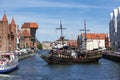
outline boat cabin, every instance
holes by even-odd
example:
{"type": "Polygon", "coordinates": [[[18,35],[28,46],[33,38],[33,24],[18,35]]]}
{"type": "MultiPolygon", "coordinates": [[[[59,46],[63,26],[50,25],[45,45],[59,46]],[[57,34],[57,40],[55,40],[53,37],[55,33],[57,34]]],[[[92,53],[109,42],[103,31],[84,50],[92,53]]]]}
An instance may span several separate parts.
{"type": "Polygon", "coordinates": [[[0,62],[8,62],[13,60],[14,58],[14,53],[3,53],[1,54],[0,55],[0,62]]]}

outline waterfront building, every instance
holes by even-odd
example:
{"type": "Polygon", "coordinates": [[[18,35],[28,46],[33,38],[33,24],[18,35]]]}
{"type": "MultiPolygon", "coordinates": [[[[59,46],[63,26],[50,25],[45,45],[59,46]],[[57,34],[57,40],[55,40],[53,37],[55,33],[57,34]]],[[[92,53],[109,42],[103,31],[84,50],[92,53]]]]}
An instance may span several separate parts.
{"type": "Polygon", "coordinates": [[[110,41],[110,46],[113,48],[120,48],[120,7],[117,8],[119,9],[114,9],[113,12],[110,13],[110,18],[109,27],[110,41]]]}
{"type": "Polygon", "coordinates": [[[45,49],[53,49],[51,48],[55,45],[52,45],[55,43],[48,41],[44,41],[40,44],[42,44],[42,48],[45,49]]]}
{"type": "Polygon", "coordinates": [[[78,40],[68,40],[67,43],[71,49],[77,49],[78,48],[77,41],[78,40]]]}
{"type": "Polygon", "coordinates": [[[27,47],[31,48],[32,47],[37,47],[37,42],[35,34],[36,34],[36,30],[38,29],[38,24],[34,22],[26,23],[23,24],[21,28],[21,30],[19,30],[18,26],[15,22],[14,18],[12,18],[11,23],[9,23],[7,17],[5,13],[4,14],[1,21],[0,22],[0,51],[5,51],[3,52],[10,51],[14,51],[19,48],[23,48],[27,47]]]}
{"type": "Polygon", "coordinates": [[[16,35],[17,25],[15,23],[14,19],[13,17],[10,25],[9,23],[10,27],[9,25],[10,30],[9,28],[10,32],[9,30],[9,37],[7,37],[11,39],[9,39],[10,49],[11,47],[10,51],[12,51],[16,50],[16,46],[17,40],[16,42],[17,38],[17,33],[16,35]],[[11,35],[11,36],[10,37],[10,35],[11,35]]]}
{"type": "Polygon", "coordinates": [[[51,49],[56,46],[62,46],[62,43],[64,46],[68,46],[72,49],[77,49],[78,48],[77,44],[77,40],[74,40],[64,39],[64,41],[63,41],[60,39],[56,40],[55,42],[45,41],[42,42],[43,49],[51,49]]]}
{"type": "Polygon", "coordinates": [[[36,35],[36,31],[38,28],[38,24],[34,22],[27,22],[29,23],[24,23],[21,28],[21,31],[24,38],[24,47],[29,47],[37,45],[36,44],[36,38],[35,33],[36,35]]]}
{"type": "Polygon", "coordinates": [[[108,39],[109,39],[107,34],[104,34],[100,33],[102,34],[94,33],[86,33],[86,49],[85,46],[85,36],[83,32],[81,35],[78,35],[77,44],[78,42],[78,48],[81,49],[91,50],[99,48],[104,48],[102,49],[107,48],[109,47],[109,44],[108,39]]]}
{"type": "Polygon", "coordinates": [[[15,23],[14,18],[13,17],[11,23],[8,23],[8,20],[6,15],[4,12],[4,14],[1,21],[0,22],[0,51],[14,51],[16,48],[16,38],[17,40],[16,35],[16,27],[17,27],[15,23]]]}
{"type": "Polygon", "coordinates": [[[24,42],[24,37],[21,31],[21,30],[18,29],[17,34],[17,48],[19,49],[20,48],[24,48],[25,40],[24,42]]]}

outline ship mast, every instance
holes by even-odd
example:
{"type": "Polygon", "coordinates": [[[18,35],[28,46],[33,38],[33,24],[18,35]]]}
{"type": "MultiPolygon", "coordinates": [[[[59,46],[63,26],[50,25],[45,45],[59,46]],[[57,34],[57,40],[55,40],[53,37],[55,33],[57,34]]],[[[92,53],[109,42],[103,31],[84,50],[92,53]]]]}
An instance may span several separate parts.
{"type": "Polygon", "coordinates": [[[91,30],[87,29],[86,28],[86,18],[84,21],[84,29],[80,29],[80,31],[84,31],[84,47],[86,51],[86,49],[87,37],[86,35],[88,30],[89,31],[91,30]]]}
{"type": "Polygon", "coordinates": [[[67,28],[63,28],[62,26],[61,19],[60,22],[60,27],[55,29],[60,30],[61,34],[60,38],[62,41],[62,46],[64,44],[63,39],[64,41],[63,30],[67,28]]]}

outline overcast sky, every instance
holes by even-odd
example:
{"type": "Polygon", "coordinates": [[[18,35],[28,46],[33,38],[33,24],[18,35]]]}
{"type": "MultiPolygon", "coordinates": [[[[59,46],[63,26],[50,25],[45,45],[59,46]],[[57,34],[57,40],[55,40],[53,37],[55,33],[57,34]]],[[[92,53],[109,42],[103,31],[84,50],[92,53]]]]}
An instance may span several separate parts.
{"type": "Polygon", "coordinates": [[[84,19],[86,19],[86,27],[91,30],[89,31],[92,33],[109,33],[109,21],[110,17],[109,16],[112,11],[113,13],[113,9],[118,8],[120,4],[120,0],[0,0],[0,18],[2,19],[3,14],[6,13],[7,16],[10,24],[12,17],[14,17],[16,23],[21,29],[21,25],[25,22],[37,22],[39,26],[38,30],[37,31],[36,36],[39,41],[53,41],[60,37],[60,31],[56,30],[56,28],[58,28],[60,24],[60,20],[61,20],[63,27],[67,28],[67,29],[63,31],[66,38],[73,39],[77,39],[78,34],[82,33],[79,30],[84,28],[84,19]]]}

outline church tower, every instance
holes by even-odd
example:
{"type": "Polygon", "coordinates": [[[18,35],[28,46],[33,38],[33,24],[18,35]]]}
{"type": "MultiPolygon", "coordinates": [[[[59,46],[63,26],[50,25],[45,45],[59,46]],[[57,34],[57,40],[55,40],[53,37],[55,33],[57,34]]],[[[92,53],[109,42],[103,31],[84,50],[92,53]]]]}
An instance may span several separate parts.
{"type": "Polygon", "coordinates": [[[9,35],[10,33],[9,40],[9,45],[10,51],[14,51],[16,48],[16,42],[17,38],[16,29],[16,25],[13,17],[12,20],[10,24],[9,25],[9,35]]]}
{"type": "Polygon", "coordinates": [[[0,21],[0,51],[8,51],[9,50],[8,45],[9,45],[8,40],[8,33],[9,29],[8,31],[9,26],[8,25],[8,20],[6,15],[5,12],[2,18],[2,21],[0,21]]]}

